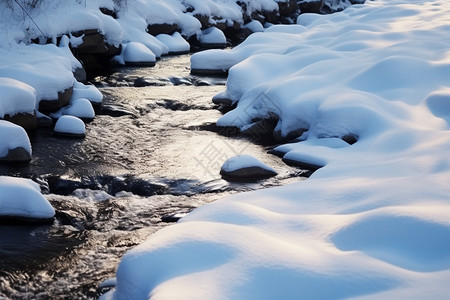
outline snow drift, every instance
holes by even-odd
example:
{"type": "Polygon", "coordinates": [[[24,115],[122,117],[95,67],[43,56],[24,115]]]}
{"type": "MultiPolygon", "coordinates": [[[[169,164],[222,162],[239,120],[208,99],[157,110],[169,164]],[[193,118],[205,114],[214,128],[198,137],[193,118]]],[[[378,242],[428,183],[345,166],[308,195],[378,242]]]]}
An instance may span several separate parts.
{"type": "Polygon", "coordinates": [[[450,4],[444,0],[419,0],[399,1],[377,0],[331,15],[301,15],[294,26],[274,26],[265,32],[256,34],[231,51],[210,51],[194,55],[192,63],[199,67],[230,68],[227,93],[238,106],[217,122],[224,126],[246,126],[254,120],[278,116],[277,128],[283,136],[297,129],[307,130],[297,142],[280,146],[277,150],[293,160],[309,159],[324,165],[307,180],[283,187],[231,196],[195,210],[176,225],[163,229],[124,256],[117,271],[117,287],[103,299],[366,299],[446,299],[450,293],[450,202],[450,162],[449,99],[450,66],[449,53],[450,4]],[[352,146],[339,140],[348,133],[358,138],[352,146]]]}

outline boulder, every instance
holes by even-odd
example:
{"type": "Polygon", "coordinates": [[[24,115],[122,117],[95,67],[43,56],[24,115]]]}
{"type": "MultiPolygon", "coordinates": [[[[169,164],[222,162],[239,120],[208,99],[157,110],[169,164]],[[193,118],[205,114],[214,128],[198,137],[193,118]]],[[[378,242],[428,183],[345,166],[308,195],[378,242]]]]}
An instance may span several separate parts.
{"type": "Polygon", "coordinates": [[[222,166],[220,172],[223,178],[229,181],[253,181],[266,178],[272,177],[278,174],[275,170],[270,167],[254,157],[249,155],[239,155],[231,158],[226,161],[222,166]]]}
{"type": "Polygon", "coordinates": [[[282,2],[278,2],[279,9],[279,13],[281,17],[296,17],[298,14],[299,7],[296,0],[288,0],[290,1],[282,2]]]}
{"type": "Polygon", "coordinates": [[[321,0],[307,1],[303,0],[298,2],[299,10],[300,8],[301,13],[320,13],[322,9],[324,2],[323,4],[323,0],[321,0]]]}
{"type": "Polygon", "coordinates": [[[28,163],[31,159],[31,145],[27,134],[22,127],[7,121],[0,120],[0,162],[13,163],[28,163]]]}
{"type": "Polygon", "coordinates": [[[209,49],[219,48],[220,49],[224,48],[227,46],[227,42],[224,32],[219,29],[215,27],[210,27],[210,28],[203,30],[199,42],[200,40],[200,45],[202,48],[209,49]]]}
{"type": "Polygon", "coordinates": [[[45,197],[41,194],[39,185],[29,179],[0,176],[0,189],[2,192],[2,197],[0,197],[0,218],[1,222],[28,223],[49,223],[53,222],[55,211],[54,209],[45,197]]]}
{"type": "Polygon", "coordinates": [[[27,130],[37,129],[37,121],[36,114],[34,113],[19,113],[12,116],[8,115],[5,115],[3,119],[10,122],[20,126],[27,130]]]}
{"type": "Polygon", "coordinates": [[[161,24],[149,24],[147,28],[147,32],[152,35],[155,36],[156,36],[160,34],[164,34],[171,35],[176,32],[180,32],[181,31],[178,25],[176,24],[170,24],[165,23],[161,24]]]}
{"type": "Polygon", "coordinates": [[[49,112],[54,112],[60,109],[65,106],[67,106],[72,95],[73,91],[73,87],[70,87],[65,90],[60,92],[58,92],[58,96],[57,99],[44,99],[40,100],[39,105],[39,111],[44,113],[49,112]]]}
{"type": "Polygon", "coordinates": [[[53,133],[55,136],[59,136],[73,138],[85,138],[85,126],[84,122],[80,119],[73,116],[65,115],[60,117],[56,123],[53,133]]]}

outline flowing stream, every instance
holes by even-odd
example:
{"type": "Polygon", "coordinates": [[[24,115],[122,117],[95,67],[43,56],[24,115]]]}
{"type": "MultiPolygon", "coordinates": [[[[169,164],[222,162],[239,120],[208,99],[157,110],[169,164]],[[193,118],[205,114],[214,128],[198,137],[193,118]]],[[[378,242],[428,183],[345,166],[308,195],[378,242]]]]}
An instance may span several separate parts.
{"type": "Polygon", "coordinates": [[[22,225],[0,224],[0,299],[96,299],[106,290],[98,288],[100,283],[113,276],[122,255],[158,230],[171,224],[171,214],[184,213],[229,194],[287,184],[301,179],[305,171],[287,166],[277,157],[267,154],[268,146],[249,139],[221,134],[214,124],[222,113],[211,101],[212,96],[225,89],[226,78],[196,77],[189,74],[189,55],[165,57],[152,68],[126,68],[117,70],[109,76],[96,78],[94,82],[104,95],[103,105],[94,121],[87,125],[87,137],[81,140],[53,137],[50,129],[41,129],[31,134],[33,160],[26,166],[0,166],[0,175],[29,177],[38,182],[57,213],[52,225],[22,225]],[[276,177],[252,183],[230,183],[220,178],[219,171],[224,159],[238,154],[250,154],[270,165],[280,174],[276,177]]]}

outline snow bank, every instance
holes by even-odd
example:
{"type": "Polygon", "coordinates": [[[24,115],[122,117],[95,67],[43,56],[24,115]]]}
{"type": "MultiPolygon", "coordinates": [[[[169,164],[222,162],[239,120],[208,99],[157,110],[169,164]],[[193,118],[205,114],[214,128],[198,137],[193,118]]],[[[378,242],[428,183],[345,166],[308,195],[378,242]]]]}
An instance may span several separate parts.
{"type": "Polygon", "coordinates": [[[49,219],[54,217],[55,211],[51,205],[43,196],[40,192],[40,188],[38,184],[28,179],[0,176],[0,217],[15,217],[39,219],[49,219]]]}
{"type": "Polygon", "coordinates": [[[448,33],[450,5],[446,0],[377,0],[328,16],[307,16],[292,28],[273,26],[267,32],[255,34],[231,51],[210,51],[194,55],[192,61],[197,67],[231,68],[226,91],[239,105],[218,122],[223,125],[246,126],[255,119],[276,116],[280,119],[276,129],[284,134],[305,128],[301,143],[280,146],[278,150],[293,159],[303,159],[307,155],[324,165],[307,180],[282,187],[231,196],[195,210],[176,224],[160,231],[124,256],[117,271],[117,287],[103,299],[350,299],[446,299],[450,293],[450,202],[450,159],[449,94],[450,70],[448,33]],[[339,138],[350,133],[358,140],[352,145],[341,142],[339,138]]]}
{"type": "Polygon", "coordinates": [[[21,44],[12,46],[8,49],[0,48],[0,77],[5,77],[12,78],[27,84],[35,89],[36,93],[37,106],[40,100],[53,100],[58,98],[58,93],[72,87],[74,83],[74,79],[72,71],[77,67],[81,67],[80,62],[74,62],[72,54],[69,55],[64,47],[60,48],[52,44],[46,45],[28,45],[21,44]]]}

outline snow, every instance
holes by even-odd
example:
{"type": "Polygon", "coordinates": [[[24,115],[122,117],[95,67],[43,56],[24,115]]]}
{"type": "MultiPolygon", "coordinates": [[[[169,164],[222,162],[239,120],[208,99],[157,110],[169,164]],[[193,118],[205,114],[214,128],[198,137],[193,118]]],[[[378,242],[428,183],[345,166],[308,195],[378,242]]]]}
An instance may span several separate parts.
{"type": "Polygon", "coordinates": [[[36,103],[36,92],[34,88],[20,81],[13,79],[5,77],[0,77],[0,118],[2,118],[6,115],[12,116],[21,113],[25,113],[34,114],[36,103]]]}
{"type": "Polygon", "coordinates": [[[95,117],[95,113],[93,107],[91,103],[88,99],[84,98],[78,98],[80,99],[71,100],[69,105],[66,107],[64,107],[57,112],[53,113],[50,114],[51,117],[57,119],[61,117],[63,115],[69,115],[77,117],[83,119],[94,119],[95,117]]]}
{"type": "Polygon", "coordinates": [[[152,51],[146,47],[146,46],[141,43],[137,42],[129,42],[131,43],[124,44],[123,47],[123,59],[125,63],[130,62],[155,62],[156,58],[152,51]]]}
{"type": "Polygon", "coordinates": [[[174,225],[163,229],[123,256],[117,271],[117,286],[104,299],[365,299],[447,299],[450,292],[450,202],[450,159],[447,152],[450,147],[450,98],[449,21],[450,5],[446,0],[376,0],[352,7],[333,15],[309,15],[299,18],[299,25],[271,27],[264,32],[257,33],[232,50],[205,51],[192,56],[193,68],[230,69],[226,92],[238,106],[218,120],[218,125],[244,128],[256,119],[278,116],[277,130],[283,135],[302,129],[307,130],[296,143],[280,145],[275,150],[294,160],[308,159],[323,166],[308,179],[290,185],[231,196],[196,209],[174,225]],[[356,137],[358,141],[351,146],[339,139],[347,134],[356,137]]]}
{"type": "Polygon", "coordinates": [[[266,170],[273,171],[275,174],[276,172],[275,170],[258,159],[250,155],[243,154],[241,155],[234,156],[225,161],[221,168],[222,170],[226,172],[230,172],[235,171],[239,169],[253,167],[258,167],[266,170]]]}
{"type": "Polygon", "coordinates": [[[51,205],[40,192],[40,188],[38,184],[28,179],[4,176],[0,176],[0,216],[15,217],[38,218],[46,219],[54,217],[55,211],[51,205]]]}
{"type": "Polygon", "coordinates": [[[31,155],[32,151],[30,142],[28,136],[26,132],[22,127],[12,123],[4,120],[0,120],[0,157],[4,157],[7,156],[9,151],[20,147],[26,150],[31,155]]]}
{"type": "Polygon", "coordinates": [[[95,86],[91,85],[86,85],[82,83],[76,81],[73,88],[73,92],[71,97],[71,101],[77,99],[81,98],[85,98],[95,104],[101,104],[103,99],[103,95],[95,86]]]}
{"type": "Polygon", "coordinates": [[[57,93],[65,90],[73,86],[74,80],[72,72],[74,68],[74,64],[71,57],[67,57],[67,54],[64,49],[51,44],[47,45],[31,45],[27,46],[21,44],[15,46],[8,50],[0,47],[0,77],[6,77],[18,80],[29,85],[35,89],[37,102],[43,99],[50,100],[58,99],[57,93]]]}
{"type": "Polygon", "coordinates": [[[179,32],[176,32],[171,35],[165,34],[160,34],[156,36],[156,38],[167,46],[169,50],[169,53],[180,53],[189,52],[190,50],[190,44],[183,38],[179,32]]]}
{"type": "Polygon", "coordinates": [[[246,28],[253,32],[260,32],[264,31],[264,27],[263,26],[260,22],[256,20],[252,20],[252,21],[244,25],[243,24],[243,28],[246,28]]]}
{"type": "Polygon", "coordinates": [[[57,121],[55,125],[54,131],[60,133],[65,133],[77,135],[81,135],[85,134],[85,126],[84,122],[80,119],[74,116],[66,115],[62,115],[57,121]]]}
{"type": "Polygon", "coordinates": [[[200,42],[203,44],[226,44],[226,38],[223,32],[219,29],[215,27],[210,27],[210,28],[203,30],[200,38],[200,42]]]}

